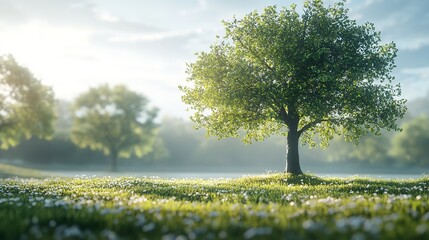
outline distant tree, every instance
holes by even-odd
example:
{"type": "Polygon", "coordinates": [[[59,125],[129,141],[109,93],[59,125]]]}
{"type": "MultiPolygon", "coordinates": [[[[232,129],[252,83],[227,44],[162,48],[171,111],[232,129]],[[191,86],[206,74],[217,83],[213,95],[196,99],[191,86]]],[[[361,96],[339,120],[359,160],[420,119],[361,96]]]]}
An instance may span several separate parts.
{"type": "Polygon", "coordinates": [[[23,137],[28,139],[33,135],[42,138],[50,137],[53,132],[53,120],[55,119],[54,108],[54,94],[50,87],[45,86],[31,74],[29,70],[19,65],[11,55],[5,56],[0,56],[0,149],[6,149],[12,146],[16,146],[23,137]]]}
{"type": "Polygon", "coordinates": [[[429,166],[429,116],[423,115],[406,122],[402,125],[403,131],[397,135],[393,138],[392,155],[397,158],[399,162],[411,165],[425,166],[429,166]]]}
{"type": "Polygon", "coordinates": [[[348,17],[348,11],[342,2],[326,8],[320,0],[304,1],[304,12],[300,17],[295,5],[277,10],[275,6],[268,7],[261,13],[254,11],[240,20],[224,21],[226,36],[211,46],[210,51],[197,53],[197,61],[188,65],[187,72],[190,85],[179,87],[185,93],[182,98],[185,103],[190,105],[197,127],[206,127],[207,134],[223,138],[232,136],[238,137],[240,128],[247,132],[242,141],[262,140],[272,134],[280,134],[287,135],[287,173],[301,174],[298,149],[300,137],[304,143],[315,146],[314,135],[318,135],[321,147],[325,147],[335,134],[343,134],[347,140],[355,141],[368,132],[379,133],[382,128],[398,130],[395,120],[402,117],[405,111],[404,100],[399,98],[401,90],[399,85],[392,85],[393,76],[391,75],[397,50],[394,43],[381,44],[380,34],[371,23],[359,25],[348,17]]]}
{"type": "Polygon", "coordinates": [[[71,103],[64,100],[56,100],[55,108],[55,114],[57,117],[53,124],[54,132],[52,138],[46,139],[38,139],[34,138],[28,139],[24,139],[15,147],[0,151],[0,157],[6,159],[14,160],[18,159],[30,163],[49,163],[72,164],[77,164],[81,165],[89,163],[84,161],[90,158],[92,163],[101,163],[105,157],[102,153],[93,151],[89,149],[83,149],[73,144],[70,138],[71,128],[72,122],[71,103]]]}
{"type": "Polygon", "coordinates": [[[92,151],[88,149],[82,149],[73,144],[69,139],[61,137],[55,137],[50,140],[30,138],[30,139],[21,141],[19,145],[0,153],[2,157],[13,160],[19,159],[28,163],[47,164],[47,163],[64,164],[78,164],[81,166],[88,163],[84,161],[90,158],[93,162],[102,163],[105,157],[101,153],[92,151]]]}
{"type": "Polygon", "coordinates": [[[73,110],[72,141],[79,146],[84,148],[88,147],[94,150],[102,151],[105,155],[109,155],[111,159],[111,171],[117,171],[117,161],[119,157],[127,158],[134,154],[140,157],[149,152],[154,141],[156,126],[154,119],[157,114],[157,109],[148,109],[148,99],[140,94],[129,90],[124,86],[120,85],[111,88],[107,85],[103,85],[97,88],[92,88],[86,93],[79,96],[74,103],[73,110]]]}
{"type": "Polygon", "coordinates": [[[364,163],[379,164],[384,164],[390,160],[389,151],[391,146],[390,142],[391,134],[387,133],[384,133],[381,135],[368,134],[361,137],[358,145],[352,144],[348,142],[344,142],[343,138],[341,137],[334,138],[333,142],[328,151],[327,150],[327,154],[331,161],[349,161],[358,160],[364,163]]]}
{"type": "Polygon", "coordinates": [[[168,117],[162,119],[159,135],[168,151],[169,156],[174,163],[179,164],[177,163],[183,164],[192,160],[196,151],[201,144],[202,140],[204,140],[204,134],[194,131],[191,124],[180,119],[176,118],[166,118],[168,117]]]}

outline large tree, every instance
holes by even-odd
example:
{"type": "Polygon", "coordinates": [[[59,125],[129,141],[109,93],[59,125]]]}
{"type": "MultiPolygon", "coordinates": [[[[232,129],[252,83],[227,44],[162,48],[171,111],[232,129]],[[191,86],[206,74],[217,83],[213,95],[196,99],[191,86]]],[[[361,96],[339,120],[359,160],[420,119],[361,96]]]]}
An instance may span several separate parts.
{"type": "Polygon", "coordinates": [[[43,138],[50,137],[53,132],[53,120],[55,119],[54,108],[55,101],[53,92],[50,87],[45,86],[38,80],[34,77],[28,69],[19,65],[11,55],[0,56],[0,148],[5,149],[17,145],[23,137],[30,138],[32,135],[43,138]]]}
{"type": "Polygon", "coordinates": [[[111,171],[117,171],[117,161],[120,156],[126,158],[134,154],[139,157],[149,152],[153,144],[156,127],[154,120],[157,114],[157,109],[148,107],[148,99],[140,94],[129,90],[123,85],[112,87],[105,85],[96,88],[92,88],[87,92],[79,96],[74,103],[73,110],[72,141],[80,147],[88,147],[94,150],[102,151],[105,155],[109,155],[111,159],[111,171]]]}
{"type": "Polygon", "coordinates": [[[348,12],[342,1],[326,8],[321,0],[305,1],[302,16],[297,11],[295,5],[278,10],[275,6],[266,7],[261,14],[256,11],[249,13],[240,20],[224,21],[226,34],[212,45],[209,51],[198,53],[196,61],[189,64],[187,70],[189,85],[180,87],[184,94],[183,101],[190,106],[193,113],[192,120],[196,122],[198,127],[206,127],[208,135],[215,135],[220,138],[233,136],[238,138],[240,129],[245,131],[244,141],[261,140],[272,134],[287,134],[287,173],[301,174],[298,151],[299,139],[304,143],[316,146],[315,135],[323,148],[335,134],[343,134],[347,140],[358,141],[359,137],[369,132],[378,134],[381,129],[398,130],[395,120],[403,116],[405,111],[404,100],[400,98],[400,86],[392,83],[393,78],[391,74],[397,50],[394,43],[381,44],[380,34],[371,23],[360,25],[348,17],[348,12]]]}

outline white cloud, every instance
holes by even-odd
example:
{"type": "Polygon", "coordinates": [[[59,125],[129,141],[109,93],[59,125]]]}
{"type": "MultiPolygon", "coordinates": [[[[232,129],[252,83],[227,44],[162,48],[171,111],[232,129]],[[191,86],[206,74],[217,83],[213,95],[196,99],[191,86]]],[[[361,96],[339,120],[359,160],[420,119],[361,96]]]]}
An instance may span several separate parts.
{"type": "Polygon", "coordinates": [[[406,68],[402,69],[401,73],[403,74],[410,75],[417,77],[424,80],[429,81],[429,65],[428,67],[414,68],[406,68]]]}
{"type": "Polygon", "coordinates": [[[99,20],[107,22],[111,22],[114,23],[119,21],[119,18],[111,14],[110,12],[97,9],[93,9],[94,13],[95,13],[99,20]]]}
{"type": "Polygon", "coordinates": [[[425,96],[429,90],[428,86],[429,82],[429,65],[428,67],[410,68],[405,68],[401,69],[397,78],[397,79],[401,81],[401,85],[404,98],[413,99],[419,97],[425,96]]]}
{"type": "Polygon", "coordinates": [[[362,15],[358,13],[363,12],[368,8],[372,7],[373,5],[382,1],[384,0],[350,0],[346,2],[348,3],[347,4],[352,6],[352,8],[350,10],[351,13],[354,14],[358,15],[360,18],[362,15]]]}
{"type": "Polygon", "coordinates": [[[153,42],[163,40],[165,39],[178,37],[190,35],[191,34],[200,33],[203,31],[200,29],[194,29],[192,30],[184,30],[174,31],[158,32],[154,33],[132,34],[123,34],[111,37],[108,41],[115,42],[153,42]]]}
{"type": "Polygon", "coordinates": [[[412,38],[400,39],[396,41],[397,45],[399,49],[408,50],[416,50],[426,46],[429,46],[429,35],[427,36],[414,37],[412,38]]]}
{"type": "Polygon", "coordinates": [[[184,10],[182,10],[178,13],[182,16],[186,16],[194,14],[197,14],[206,11],[208,8],[208,0],[198,0],[198,4],[197,7],[184,10]]]}
{"type": "Polygon", "coordinates": [[[18,26],[2,25],[1,33],[1,40],[0,51],[3,53],[9,53],[17,57],[18,61],[21,60],[34,67],[36,71],[43,62],[49,62],[58,63],[66,56],[71,54],[76,55],[88,55],[92,50],[89,40],[90,34],[90,30],[83,28],[76,28],[63,26],[61,27],[53,25],[44,21],[38,21],[34,20],[18,26]]]}

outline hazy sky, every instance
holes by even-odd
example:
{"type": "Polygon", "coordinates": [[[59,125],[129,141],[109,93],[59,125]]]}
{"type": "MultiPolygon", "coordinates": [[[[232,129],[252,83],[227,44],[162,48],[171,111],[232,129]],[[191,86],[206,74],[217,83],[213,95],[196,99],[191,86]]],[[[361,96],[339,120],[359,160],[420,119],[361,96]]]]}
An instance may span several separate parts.
{"type": "MultiPolygon", "coordinates": [[[[177,86],[186,82],[185,64],[194,60],[194,52],[206,50],[214,40],[216,35],[223,35],[222,19],[229,20],[235,15],[239,17],[255,9],[260,10],[269,5],[288,6],[292,3],[301,1],[226,0],[58,0],[0,0],[0,54],[12,53],[20,64],[29,68],[43,83],[52,86],[58,98],[72,100],[79,94],[102,83],[123,84],[149,97],[152,103],[161,109],[161,114],[182,117],[187,117],[177,86]]],[[[346,5],[350,10],[350,16],[360,22],[374,22],[377,30],[382,31],[382,41],[395,41],[399,49],[395,76],[402,85],[404,96],[409,99],[424,95],[429,91],[429,0],[351,0],[346,5]]]]}

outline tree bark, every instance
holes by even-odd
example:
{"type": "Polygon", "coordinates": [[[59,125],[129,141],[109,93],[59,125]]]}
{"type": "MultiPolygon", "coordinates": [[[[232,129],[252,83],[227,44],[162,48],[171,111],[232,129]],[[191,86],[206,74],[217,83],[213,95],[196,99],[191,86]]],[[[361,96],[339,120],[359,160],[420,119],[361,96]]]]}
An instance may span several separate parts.
{"type": "Polygon", "coordinates": [[[303,174],[303,173],[300,166],[299,159],[299,139],[300,135],[298,132],[297,128],[297,124],[290,124],[289,127],[289,131],[287,137],[287,148],[286,146],[287,154],[286,173],[297,174],[295,175],[303,174]]]}

